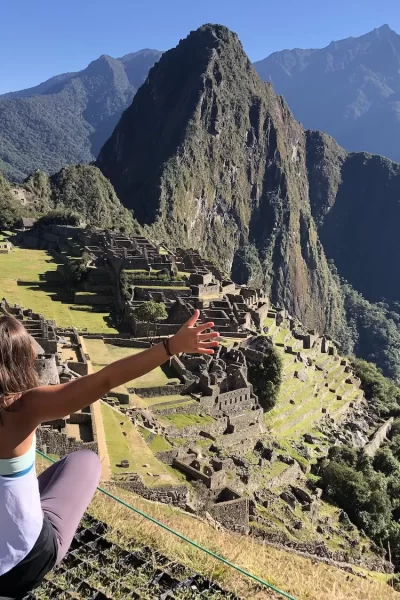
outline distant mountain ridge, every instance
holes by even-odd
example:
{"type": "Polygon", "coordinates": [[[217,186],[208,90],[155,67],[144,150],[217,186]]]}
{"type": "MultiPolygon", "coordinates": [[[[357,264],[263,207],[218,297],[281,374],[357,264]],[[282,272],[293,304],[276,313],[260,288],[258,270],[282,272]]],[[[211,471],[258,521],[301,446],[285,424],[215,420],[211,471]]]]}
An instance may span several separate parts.
{"type": "Polygon", "coordinates": [[[275,52],[263,60],[253,63],[259,74],[266,81],[272,83],[276,92],[284,96],[295,116],[307,129],[318,129],[334,137],[348,151],[364,151],[385,156],[400,163],[400,36],[386,24],[364,35],[331,42],[327,47],[320,49],[297,49],[275,52]]]}
{"type": "Polygon", "coordinates": [[[156,50],[146,49],[115,59],[104,54],[82,71],[58,75],[32,88],[0,95],[0,169],[9,179],[20,181],[36,168],[52,173],[69,164],[93,162],[102,145],[111,134],[122,113],[129,105],[137,90],[145,80],[149,69],[160,57],[162,53],[156,50]]]}

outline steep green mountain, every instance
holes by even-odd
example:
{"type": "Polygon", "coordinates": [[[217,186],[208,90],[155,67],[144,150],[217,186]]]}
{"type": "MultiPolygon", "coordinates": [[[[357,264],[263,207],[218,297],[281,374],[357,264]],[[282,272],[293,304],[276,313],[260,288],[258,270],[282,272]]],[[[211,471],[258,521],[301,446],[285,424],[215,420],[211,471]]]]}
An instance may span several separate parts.
{"type": "Polygon", "coordinates": [[[327,47],[320,49],[298,49],[275,52],[265,59],[254,64],[263,80],[272,82],[276,91],[284,96],[297,119],[307,128],[322,130],[333,136],[342,146],[351,151],[365,151],[386,156],[400,163],[400,146],[398,142],[400,131],[400,35],[385,25],[360,37],[331,42],[327,47]]]}
{"type": "Polygon", "coordinates": [[[328,258],[333,259],[340,274],[369,300],[375,302],[383,298],[389,301],[400,300],[400,249],[398,243],[398,232],[400,220],[400,165],[384,158],[363,153],[347,153],[340,148],[332,138],[324,134],[308,131],[307,136],[307,164],[309,176],[311,209],[319,228],[319,235],[328,258]]]}
{"type": "Polygon", "coordinates": [[[94,61],[83,71],[56,76],[36,87],[0,96],[0,169],[9,179],[20,181],[36,168],[52,173],[69,164],[81,162],[88,163],[94,160],[104,141],[108,138],[119,119],[121,114],[130,103],[137,89],[144,81],[149,69],[162,54],[155,50],[143,50],[117,59],[104,55],[94,61]]]}
{"type": "Polygon", "coordinates": [[[44,172],[36,171],[26,179],[22,187],[26,190],[30,201],[34,203],[40,213],[46,214],[51,209],[74,211],[87,223],[98,227],[117,228],[123,228],[127,231],[133,231],[137,228],[137,224],[129,210],[122,206],[111,184],[103,175],[97,167],[90,165],[74,165],[62,169],[50,177],[44,172]]]}
{"type": "Polygon", "coordinates": [[[111,181],[124,205],[134,210],[137,219],[171,244],[196,247],[211,258],[217,259],[227,271],[231,271],[245,283],[248,272],[266,286],[274,302],[282,303],[307,324],[322,331],[340,329],[342,310],[340,292],[329,271],[310,208],[306,162],[306,138],[304,130],[295,120],[283,99],[275,94],[273,87],[262,82],[244,52],[237,36],[222,26],[206,25],[192,33],[175,48],[165,53],[150,72],[145,85],[140,88],[131,105],[124,113],[113,134],[100,152],[97,164],[111,181]]]}

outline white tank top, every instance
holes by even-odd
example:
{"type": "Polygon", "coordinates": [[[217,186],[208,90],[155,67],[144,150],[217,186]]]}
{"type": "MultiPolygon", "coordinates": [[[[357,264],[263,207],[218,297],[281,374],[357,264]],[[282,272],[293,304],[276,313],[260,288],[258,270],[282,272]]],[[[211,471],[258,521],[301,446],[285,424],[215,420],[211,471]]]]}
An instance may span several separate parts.
{"type": "Polygon", "coordinates": [[[27,556],[34,546],[40,534],[43,524],[43,517],[35,465],[36,436],[34,436],[31,448],[22,456],[10,459],[0,459],[0,575],[7,573],[27,556]]]}

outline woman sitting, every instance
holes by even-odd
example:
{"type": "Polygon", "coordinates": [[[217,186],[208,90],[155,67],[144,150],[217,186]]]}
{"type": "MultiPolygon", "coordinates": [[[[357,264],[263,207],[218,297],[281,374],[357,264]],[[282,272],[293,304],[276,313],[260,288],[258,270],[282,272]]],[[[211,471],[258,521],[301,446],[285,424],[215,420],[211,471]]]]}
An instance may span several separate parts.
{"type": "Polygon", "coordinates": [[[37,479],[35,469],[36,429],[41,423],[63,418],[93,403],[114,388],[151,371],[168,360],[170,356],[181,352],[207,354],[213,354],[213,348],[218,346],[218,332],[210,332],[213,322],[196,326],[200,311],[196,311],[190,320],[172,337],[138,354],[116,361],[98,372],[60,385],[40,386],[34,365],[36,358],[33,341],[21,322],[10,316],[0,316],[0,595],[16,597],[23,595],[41,583],[45,575],[65,557],[81,519],[95,492],[100,478],[101,465],[98,456],[91,451],[83,450],[70,454],[48,468],[37,479]]]}

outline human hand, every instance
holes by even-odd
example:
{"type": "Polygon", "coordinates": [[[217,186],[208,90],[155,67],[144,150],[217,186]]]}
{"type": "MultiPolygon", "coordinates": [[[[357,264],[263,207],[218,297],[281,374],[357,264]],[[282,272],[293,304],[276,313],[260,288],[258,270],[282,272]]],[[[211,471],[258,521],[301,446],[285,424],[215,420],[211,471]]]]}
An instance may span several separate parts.
{"type": "Polygon", "coordinates": [[[219,337],[219,333],[214,331],[203,333],[208,329],[214,328],[214,322],[203,323],[196,327],[196,323],[200,314],[200,310],[195,310],[192,316],[180,329],[177,333],[169,339],[169,347],[172,354],[177,354],[183,352],[187,353],[210,354],[214,354],[213,348],[219,346],[219,341],[214,339],[219,337]]]}

